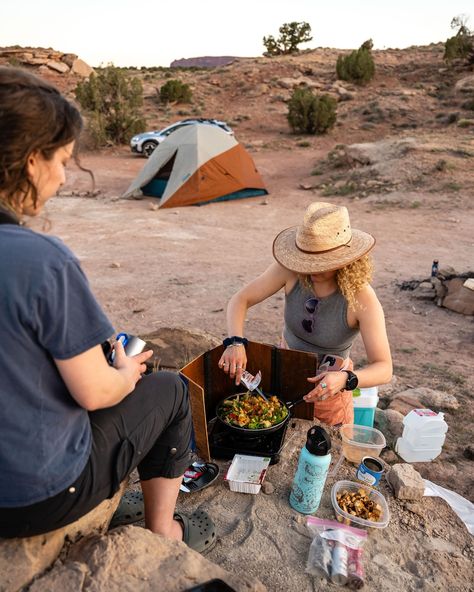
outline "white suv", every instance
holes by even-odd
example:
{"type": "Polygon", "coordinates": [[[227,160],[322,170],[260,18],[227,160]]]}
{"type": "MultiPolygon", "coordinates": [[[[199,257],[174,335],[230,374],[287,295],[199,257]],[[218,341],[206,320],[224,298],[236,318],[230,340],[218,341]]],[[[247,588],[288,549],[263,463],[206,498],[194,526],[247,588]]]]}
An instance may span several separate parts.
{"type": "Polygon", "coordinates": [[[191,118],[176,122],[161,130],[157,131],[146,132],[136,135],[131,139],[130,144],[132,152],[145,155],[147,158],[152,154],[157,145],[164,141],[170,134],[186,125],[195,124],[213,125],[217,126],[230,135],[234,135],[233,131],[225,122],[213,119],[195,118],[191,118]]]}

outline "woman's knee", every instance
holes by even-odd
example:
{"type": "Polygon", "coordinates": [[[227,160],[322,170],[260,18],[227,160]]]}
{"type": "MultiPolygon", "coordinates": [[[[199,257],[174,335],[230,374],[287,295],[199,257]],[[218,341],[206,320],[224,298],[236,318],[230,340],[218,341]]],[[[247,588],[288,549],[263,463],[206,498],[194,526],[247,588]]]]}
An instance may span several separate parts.
{"type": "Polygon", "coordinates": [[[147,383],[147,390],[153,392],[154,398],[160,408],[164,411],[167,416],[169,411],[172,416],[186,416],[189,412],[189,404],[187,387],[183,379],[176,373],[165,371],[146,376],[147,383]]]}
{"type": "Polygon", "coordinates": [[[184,381],[179,374],[167,371],[161,371],[153,375],[156,377],[156,387],[159,393],[165,393],[170,396],[173,396],[180,402],[187,399],[187,387],[184,381]]]}

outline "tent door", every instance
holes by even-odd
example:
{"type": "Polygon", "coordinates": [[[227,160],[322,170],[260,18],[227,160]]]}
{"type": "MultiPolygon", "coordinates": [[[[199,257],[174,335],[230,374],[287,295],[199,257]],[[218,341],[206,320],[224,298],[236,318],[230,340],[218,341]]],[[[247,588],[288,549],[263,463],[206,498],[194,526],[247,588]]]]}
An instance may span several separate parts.
{"type": "Polygon", "coordinates": [[[168,161],[158,170],[153,179],[141,188],[142,193],[147,196],[157,197],[161,198],[164,193],[173,168],[177,152],[177,150],[168,161]]]}

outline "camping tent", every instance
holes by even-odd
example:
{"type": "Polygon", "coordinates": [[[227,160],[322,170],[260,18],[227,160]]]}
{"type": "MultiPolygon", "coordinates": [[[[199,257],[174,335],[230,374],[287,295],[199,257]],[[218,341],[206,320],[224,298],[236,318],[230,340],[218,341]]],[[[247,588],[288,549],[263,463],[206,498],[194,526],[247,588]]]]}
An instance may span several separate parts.
{"type": "Polygon", "coordinates": [[[216,126],[199,124],[185,126],[173,133],[156,148],[145,165],[122,196],[129,197],[143,194],[160,198],[159,207],[176,207],[261,195],[268,193],[251,157],[236,139],[216,126]]]}

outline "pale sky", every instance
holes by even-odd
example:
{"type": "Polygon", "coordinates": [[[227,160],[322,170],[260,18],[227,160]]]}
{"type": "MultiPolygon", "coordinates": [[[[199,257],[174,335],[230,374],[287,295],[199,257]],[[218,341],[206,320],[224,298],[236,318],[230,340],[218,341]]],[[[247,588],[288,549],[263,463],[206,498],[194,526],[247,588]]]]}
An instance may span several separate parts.
{"type": "Polygon", "coordinates": [[[450,24],[453,17],[463,15],[468,17],[468,26],[474,30],[473,0],[355,0],[239,0],[232,2],[221,0],[176,0],[172,2],[159,0],[63,0],[3,0],[0,12],[0,46],[16,45],[51,48],[76,54],[92,66],[111,62],[118,66],[168,66],[173,59],[210,55],[261,56],[265,49],[262,43],[263,36],[278,36],[278,29],[284,22],[305,21],[311,25],[313,40],[300,48],[330,47],[337,48],[356,48],[369,38],[373,38],[375,49],[398,48],[444,41],[453,34],[450,24]]]}

